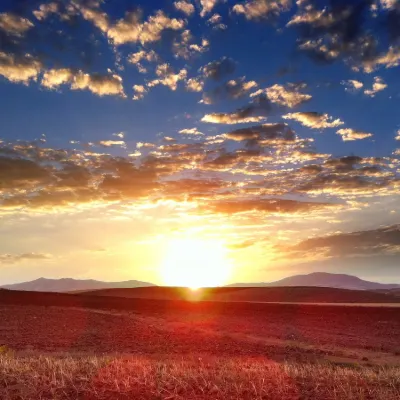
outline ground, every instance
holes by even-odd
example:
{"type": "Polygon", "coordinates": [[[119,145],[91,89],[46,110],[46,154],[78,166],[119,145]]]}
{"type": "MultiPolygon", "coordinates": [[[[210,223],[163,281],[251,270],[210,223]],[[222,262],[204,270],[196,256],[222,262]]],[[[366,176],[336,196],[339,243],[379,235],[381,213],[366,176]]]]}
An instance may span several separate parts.
{"type": "Polygon", "coordinates": [[[120,299],[114,302],[111,298],[77,300],[68,295],[36,295],[30,303],[26,294],[19,296],[0,296],[0,398],[47,399],[89,398],[184,399],[400,399],[400,311],[394,307],[375,307],[312,305],[195,302],[120,299]]]}

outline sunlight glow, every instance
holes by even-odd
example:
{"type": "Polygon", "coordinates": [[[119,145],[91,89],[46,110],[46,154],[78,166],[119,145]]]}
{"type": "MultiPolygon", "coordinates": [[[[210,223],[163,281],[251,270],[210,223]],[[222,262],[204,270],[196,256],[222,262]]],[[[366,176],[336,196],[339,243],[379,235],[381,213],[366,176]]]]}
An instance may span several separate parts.
{"type": "Polygon", "coordinates": [[[167,250],[161,266],[161,275],[164,283],[169,286],[184,286],[194,290],[204,287],[219,286],[226,283],[231,273],[231,265],[227,256],[227,251],[223,242],[216,240],[208,240],[190,237],[192,238],[175,238],[170,240],[167,244],[167,250]]]}

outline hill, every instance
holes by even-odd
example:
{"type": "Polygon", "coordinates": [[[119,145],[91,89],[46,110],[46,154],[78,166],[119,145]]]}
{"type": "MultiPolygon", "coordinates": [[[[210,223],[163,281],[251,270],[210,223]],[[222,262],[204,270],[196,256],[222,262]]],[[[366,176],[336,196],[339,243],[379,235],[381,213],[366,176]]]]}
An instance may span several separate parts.
{"type": "Polygon", "coordinates": [[[150,287],[146,288],[122,289],[106,289],[83,293],[86,295],[142,299],[175,300],[213,301],[234,302],[264,302],[319,303],[400,303],[400,297],[378,292],[331,288],[311,287],[259,287],[247,288],[241,287],[205,288],[194,292],[184,288],[162,287],[150,287]]]}
{"type": "Polygon", "coordinates": [[[291,276],[278,281],[267,283],[237,283],[228,286],[233,287],[278,287],[283,286],[287,287],[296,286],[321,287],[325,287],[355,290],[380,290],[400,289],[400,284],[385,284],[367,281],[351,275],[318,272],[308,274],[291,276]]]}
{"type": "Polygon", "coordinates": [[[152,283],[133,280],[120,282],[106,282],[94,280],[79,280],[70,278],[54,279],[39,278],[33,281],[26,282],[2,286],[0,289],[7,289],[23,291],[54,292],[90,291],[91,290],[111,288],[129,288],[155,286],[152,283]]]}

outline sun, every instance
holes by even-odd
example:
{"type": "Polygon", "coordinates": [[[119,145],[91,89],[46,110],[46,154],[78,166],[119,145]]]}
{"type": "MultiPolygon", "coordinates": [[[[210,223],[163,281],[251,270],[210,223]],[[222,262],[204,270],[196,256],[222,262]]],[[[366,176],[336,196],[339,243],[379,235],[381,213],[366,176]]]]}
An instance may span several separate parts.
{"type": "Polygon", "coordinates": [[[165,256],[162,262],[161,269],[161,275],[164,283],[169,286],[183,286],[195,290],[204,287],[220,286],[226,283],[231,273],[231,265],[227,256],[227,251],[223,242],[216,240],[210,240],[195,238],[175,238],[168,241],[165,256]]]}

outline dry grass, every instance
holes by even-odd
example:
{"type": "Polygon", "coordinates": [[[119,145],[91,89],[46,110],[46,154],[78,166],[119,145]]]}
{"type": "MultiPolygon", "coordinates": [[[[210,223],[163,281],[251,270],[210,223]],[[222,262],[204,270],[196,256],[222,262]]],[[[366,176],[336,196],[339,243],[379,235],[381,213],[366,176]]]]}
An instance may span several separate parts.
{"type": "Polygon", "coordinates": [[[14,399],[174,399],[269,399],[273,400],[316,399],[347,399],[393,400],[400,398],[400,369],[395,367],[348,367],[329,364],[311,364],[277,363],[257,358],[250,359],[240,358],[208,358],[194,357],[182,360],[168,358],[162,361],[156,359],[136,357],[52,356],[37,355],[23,356],[15,356],[11,354],[2,354],[0,358],[0,399],[14,399]]]}

